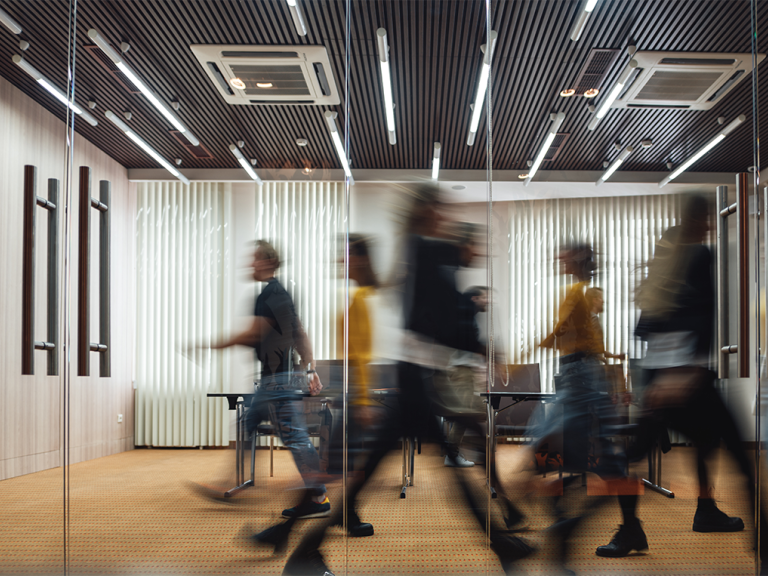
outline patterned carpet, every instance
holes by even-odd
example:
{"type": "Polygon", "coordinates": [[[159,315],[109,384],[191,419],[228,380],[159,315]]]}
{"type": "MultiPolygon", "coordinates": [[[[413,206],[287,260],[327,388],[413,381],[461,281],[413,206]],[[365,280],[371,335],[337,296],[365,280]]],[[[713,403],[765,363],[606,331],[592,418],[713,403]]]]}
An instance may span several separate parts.
{"type": "MultiPolygon", "coordinates": [[[[227,450],[140,449],[71,466],[70,475],[69,573],[77,574],[281,574],[287,556],[270,556],[270,549],[249,548],[240,534],[245,525],[259,530],[277,521],[280,511],[296,502],[299,477],[288,451],[275,451],[275,478],[268,478],[268,451],[257,452],[256,488],[248,489],[231,506],[209,502],[194,494],[189,481],[233,485],[234,454],[227,450]]],[[[337,574],[383,575],[388,574],[503,574],[496,558],[487,551],[485,537],[463,501],[436,447],[428,446],[416,458],[415,482],[406,499],[400,499],[400,453],[390,455],[364,491],[361,516],[376,526],[373,538],[346,538],[341,528],[331,529],[322,549],[327,564],[337,574]]],[[[753,530],[748,502],[740,490],[741,483],[728,459],[722,456],[715,466],[716,498],[727,513],[744,517],[748,529],[738,534],[699,534],[691,531],[697,492],[692,448],[676,448],[664,458],[664,479],[677,494],[672,500],[649,491],[641,498],[638,512],[648,536],[650,551],[621,559],[599,558],[594,553],[596,546],[607,543],[622,520],[614,498],[581,526],[572,544],[568,565],[580,575],[754,574],[752,543],[753,530]]],[[[62,469],[55,469],[0,482],[0,573],[62,573],[64,547],[62,469]]],[[[509,474],[520,454],[516,446],[499,446],[499,470],[527,516],[530,530],[524,536],[540,550],[518,565],[522,574],[555,574],[550,560],[553,549],[545,528],[552,523],[548,498],[538,497],[555,475],[529,482],[526,473],[509,474]]],[[[586,489],[579,480],[566,493],[573,509],[591,505],[586,489]]],[[[289,550],[296,545],[306,529],[323,520],[303,520],[291,538],[289,550]]],[[[339,482],[328,485],[332,505],[341,506],[339,482]]],[[[480,486],[484,479],[481,468],[470,471],[480,486]]]]}

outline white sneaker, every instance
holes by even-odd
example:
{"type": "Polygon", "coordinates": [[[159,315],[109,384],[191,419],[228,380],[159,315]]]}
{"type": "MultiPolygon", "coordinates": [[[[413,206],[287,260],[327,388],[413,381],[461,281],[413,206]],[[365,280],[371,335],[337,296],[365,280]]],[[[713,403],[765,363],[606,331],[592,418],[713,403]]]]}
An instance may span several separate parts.
{"type": "Polygon", "coordinates": [[[457,467],[464,468],[473,467],[475,463],[466,459],[460,454],[454,459],[447,455],[446,456],[443,464],[447,467],[457,467]]]}

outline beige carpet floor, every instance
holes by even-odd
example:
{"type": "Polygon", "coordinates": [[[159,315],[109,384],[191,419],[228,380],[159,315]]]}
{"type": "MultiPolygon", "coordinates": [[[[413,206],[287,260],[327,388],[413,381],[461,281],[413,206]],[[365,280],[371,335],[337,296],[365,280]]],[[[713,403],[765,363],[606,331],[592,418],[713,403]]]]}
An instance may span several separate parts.
{"type": "MultiPolygon", "coordinates": [[[[71,466],[67,542],[71,574],[281,574],[287,556],[272,556],[269,549],[250,548],[240,534],[244,528],[261,529],[277,521],[281,510],[295,503],[300,479],[288,451],[275,451],[275,478],[268,478],[268,451],[257,452],[256,487],[246,491],[230,506],[210,502],[195,495],[188,482],[233,484],[234,452],[227,450],[140,449],[71,466]]],[[[403,575],[503,574],[498,562],[488,550],[484,533],[478,529],[436,447],[428,445],[416,459],[415,483],[404,500],[400,498],[400,454],[392,453],[364,490],[360,516],[375,525],[375,536],[361,539],[346,538],[343,530],[332,527],[322,549],[328,565],[336,574],[403,575]]],[[[638,512],[648,536],[650,551],[621,559],[598,558],[594,548],[609,541],[622,518],[614,498],[581,526],[573,541],[568,566],[580,575],[698,575],[753,574],[754,566],[752,515],[732,463],[723,456],[715,465],[716,497],[726,512],[746,518],[747,530],[736,534],[698,534],[690,530],[697,498],[693,449],[678,447],[664,457],[664,479],[677,494],[673,500],[649,491],[641,497],[638,512]]],[[[0,482],[0,573],[62,573],[64,566],[63,469],[55,469],[0,482]]],[[[539,549],[536,554],[519,563],[522,574],[554,574],[551,560],[553,549],[545,528],[553,522],[548,499],[540,496],[543,484],[553,481],[554,475],[525,484],[526,473],[511,473],[520,454],[515,446],[499,446],[499,470],[527,516],[530,530],[523,535],[539,549]]],[[[587,492],[596,486],[591,476],[587,489],[578,480],[566,500],[575,509],[588,505],[587,492]]],[[[321,520],[299,521],[288,550],[296,545],[304,532],[321,520]]],[[[332,506],[341,506],[341,483],[328,484],[332,506]]],[[[478,484],[484,482],[482,469],[470,471],[478,484]]]]}

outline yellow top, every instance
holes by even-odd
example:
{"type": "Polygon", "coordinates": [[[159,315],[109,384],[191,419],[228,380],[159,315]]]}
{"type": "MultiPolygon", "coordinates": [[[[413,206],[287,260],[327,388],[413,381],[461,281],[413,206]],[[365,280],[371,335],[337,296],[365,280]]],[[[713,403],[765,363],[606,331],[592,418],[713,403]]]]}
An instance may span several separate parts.
{"type": "Polygon", "coordinates": [[[541,343],[542,347],[558,349],[563,356],[575,353],[598,354],[603,352],[602,334],[596,331],[585,295],[585,290],[589,282],[579,282],[570,287],[564,300],[559,309],[559,319],[551,334],[541,343]]]}
{"type": "MultiPolygon", "coordinates": [[[[353,295],[349,309],[349,328],[348,359],[350,370],[350,390],[351,404],[361,406],[376,405],[370,397],[369,389],[371,384],[370,380],[369,365],[372,359],[372,334],[369,311],[366,300],[376,292],[373,286],[358,288],[353,295]]],[[[339,318],[339,326],[337,344],[337,356],[341,358],[344,354],[344,317],[342,313],[339,318]]]]}

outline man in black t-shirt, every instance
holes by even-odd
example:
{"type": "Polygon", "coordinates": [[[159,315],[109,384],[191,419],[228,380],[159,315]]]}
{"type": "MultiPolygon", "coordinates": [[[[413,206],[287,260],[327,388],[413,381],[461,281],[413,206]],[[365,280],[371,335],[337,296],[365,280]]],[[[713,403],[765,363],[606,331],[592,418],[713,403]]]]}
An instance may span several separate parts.
{"type": "Polygon", "coordinates": [[[277,430],[283,444],[289,448],[307,489],[307,497],[297,506],[283,511],[283,516],[290,519],[323,517],[330,515],[330,506],[324,485],[317,482],[316,477],[319,472],[319,456],[308,435],[305,419],[298,403],[284,392],[300,389],[303,385],[303,374],[307,374],[307,383],[310,394],[316,395],[323,387],[315,371],[308,370],[313,364],[312,349],[289,294],[274,276],[281,263],[276,250],[267,241],[259,240],[254,254],[253,267],[253,280],[268,283],[256,300],[253,321],[248,329],[214,346],[214,348],[224,348],[235,345],[252,346],[261,365],[261,383],[246,416],[249,431],[253,430],[263,418],[270,420],[277,430]],[[294,363],[294,350],[300,358],[299,363],[294,363]]]}

